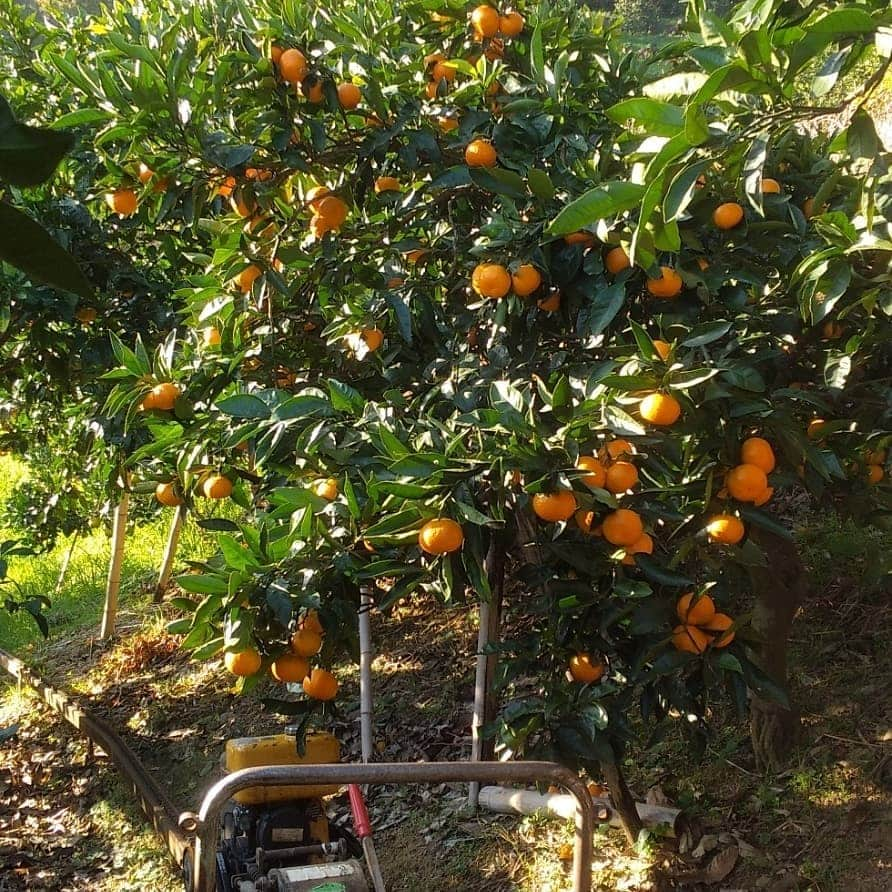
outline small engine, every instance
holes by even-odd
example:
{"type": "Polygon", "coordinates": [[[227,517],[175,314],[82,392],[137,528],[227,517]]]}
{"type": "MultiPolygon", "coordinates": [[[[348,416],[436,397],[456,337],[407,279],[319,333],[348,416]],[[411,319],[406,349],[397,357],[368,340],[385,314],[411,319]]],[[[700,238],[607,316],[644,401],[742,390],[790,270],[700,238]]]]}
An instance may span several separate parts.
{"type": "MultiPolygon", "coordinates": [[[[312,786],[260,787],[240,791],[223,815],[216,858],[217,871],[216,886],[218,892],[369,892],[361,863],[356,858],[362,855],[361,845],[349,832],[328,820],[321,797],[338,792],[338,787],[312,786]]],[[[320,764],[338,761],[339,751],[337,740],[328,734],[307,734],[304,750],[299,754],[294,735],[281,734],[264,737],[235,739],[227,742],[225,764],[227,771],[267,765],[320,764]]]]}

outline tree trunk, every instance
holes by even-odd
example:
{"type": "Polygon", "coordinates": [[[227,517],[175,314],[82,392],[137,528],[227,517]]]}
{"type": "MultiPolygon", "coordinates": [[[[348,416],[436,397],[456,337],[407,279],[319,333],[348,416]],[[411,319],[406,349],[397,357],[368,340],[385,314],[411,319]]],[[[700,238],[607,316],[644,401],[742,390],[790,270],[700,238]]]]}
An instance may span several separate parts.
{"type": "Polygon", "coordinates": [[[616,762],[610,763],[602,762],[601,765],[613,805],[622,825],[623,830],[630,845],[636,845],[643,826],[638,813],[634,797],[629,789],[620,764],[616,762]]]}
{"type": "MultiPolygon", "coordinates": [[[[765,552],[768,566],[751,568],[750,575],[756,602],[752,619],[752,628],[763,642],[757,653],[757,663],[776,684],[788,691],[787,657],[790,633],[795,615],[808,590],[806,573],[795,547],[791,542],[762,530],[753,530],[753,536],[765,552]]],[[[788,708],[781,704],[753,695],[751,702],[751,737],[756,763],[760,770],[776,771],[782,768],[797,741],[800,727],[800,715],[794,704],[788,708]]]]}

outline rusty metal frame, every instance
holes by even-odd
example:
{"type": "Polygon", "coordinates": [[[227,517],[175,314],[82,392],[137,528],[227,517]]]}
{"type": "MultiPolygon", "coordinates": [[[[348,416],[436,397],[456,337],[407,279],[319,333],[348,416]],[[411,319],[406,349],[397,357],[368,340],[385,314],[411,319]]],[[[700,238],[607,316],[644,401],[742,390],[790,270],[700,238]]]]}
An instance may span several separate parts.
{"type": "Polygon", "coordinates": [[[192,874],[192,892],[214,892],[216,847],[221,814],[229,800],[239,791],[256,786],[301,785],[341,785],[350,783],[382,785],[436,783],[531,783],[539,781],[563,787],[577,800],[573,869],[573,892],[589,892],[591,885],[591,868],[595,812],[591,797],[585,785],[576,773],[556,763],[531,761],[461,763],[445,762],[305,765],[260,767],[239,770],[218,781],[205,796],[198,814],[185,813],[180,820],[180,828],[195,835],[192,874]]]}

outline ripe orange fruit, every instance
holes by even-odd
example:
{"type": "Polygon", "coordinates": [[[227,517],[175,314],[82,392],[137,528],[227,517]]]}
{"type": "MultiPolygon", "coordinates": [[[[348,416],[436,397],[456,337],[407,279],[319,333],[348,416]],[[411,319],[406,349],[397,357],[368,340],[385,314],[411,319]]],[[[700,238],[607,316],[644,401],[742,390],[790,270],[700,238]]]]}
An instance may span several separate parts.
{"type": "Polygon", "coordinates": [[[625,547],[632,545],[640,539],[644,531],[641,518],[635,511],[620,508],[607,515],[602,524],[604,538],[612,544],[625,547]]]}
{"type": "Polygon", "coordinates": [[[739,501],[750,502],[761,496],[768,487],[767,476],[761,468],[751,464],[741,464],[730,471],[726,476],[725,485],[731,496],[739,501]]]}
{"type": "Polygon", "coordinates": [[[429,81],[425,86],[425,94],[428,99],[433,100],[437,98],[440,93],[440,81],[429,81]]]}
{"type": "Polygon", "coordinates": [[[518,12],[513,10],[500,17],[499,24],[499,30],[501,34],[507,37],[515,37],[522,33],[524,26],[524,17],[518,12]]]}
{"type": "Polygon", "coordinates": [[[86,306],[80,307],[75,311],[75,319],[83,324],[90,324],[96,320],[98,313],[97,309],[95,307],[86,306]]]}
{"type": "Polygon", "coordinates": [[[300,683],[306,678],[310,670],[309,663],[305,658],[293,653],[286,653],[276,658],[270,666],[270,672],[274,679],[282,683],[300,683]]]}
{"type": "Polygon", "coordinates": [[[636,565],[634,554],[652,554],[654,545],[652,537],[646,533],[642,533],[641,537],[631,545],[626,547],[624,556],[621,562],[625,565],[636,565]]]}
{"type": "Polygon", "coordinates": [[[510,274],[504,266],[494,263],[479,263],[473,271],[471,281],[472,289],[479,295],[483,297],[497,299],[503,298],[510,290],[512,282],[510,274]]]}
{"type": "Polygon", "coordinates": [[[725,544],[738,544],[744,536],[745,528],[740,519],[733,515],[725,514],[719,514],[711,517],[706,524],[706,531],[709,539],[714,542],[725,544]]]}
{"type": "Polygon", "coordinates": [[[322,80],[313,75],[304,79],[301,84],[300,90],[303,94],[307,101],[313,104],[318,104],[322,103],[324,96],[322,80]]]}
{"type": "Polygon", "coordinates": [[[734,640],[735,635],[734,631],[726,632],[734,623],[733,619],[728,615],[721,613],[715,613],[713,617],[706,623],[702,624],[702,628],[710,632],[723,634],[718,634],[712,641],[713,646],[719,648],[727,646],[734,640]]]}
{"type": "Polygon", "coordinates": [[[306,193],[304,201],[314,212],[318,213],[319,207],[323,198],[330,194],[330,189],[322,185],[318,185],[309,189],[306,193]]]}
{"type": "Polygon", "coordinates": [[[868,468],[868,479],[871,484],[877,484],[884,478],[884,471],[883,467],[877,464],[870,464],[868,468]]]}
{"type": "Polygon", "coordinates": [[[233,490],[233,482],[226,477],[218,474],[212,474],[205,479],[201,486],[202,494],[207,498],[217,500],[228,498],[231,494],[233,490]]]}
{"type": "Polygon", "coordinates": [[[158,502],[164,506],[169,507],[176,507],[183,504],[183,500],[178,493],[174,482],[168,482],[166,483],[160,483],[156,486],[155,493],[155,497],[158,502]]]}
{"type": "Polygon", "coordinates": [[[333,501],[337,498],[339,490],[339,485],[337,479],[333,477],[321,479],[315,480],[311,487],[314,494],[318,497],[329,501],[333,501]]]}
{"type": "Polygon", "coordinates": [[[635,454],[635,448],[630,442],[624,439],[616,439],[607,443],[605,447],[607,457],[613,461],[635,454]]]}
{"type": "Polygon", "coordinates": [[[352,83],[342,83],[337,86],[338,101],[341,107],[346,110],[351,110],[357,108],[361,101],[362,95],[359,87],[352,83]]]}
{"type": "Polygon", "coordinates": [[[591,655],[584,652],[580,652],[571,657],[569,661],[569,671],[574,681],[581,683],[592,683],[597,682],[604,676],[606,669],[604,662],[598,658],[592,659],[591,655]]]}
{"type": "Polygon", "coordinates": [[[202,335],[202,341],[205,347],[212,347],[219,346],[221,342],[221,334],[218,328],[214,326],[211,326],[204,329],[202,335]]]}
{"type": "Polygon", "coordinates": [[[438,116],[436,120],[440,129],[444,134],[456,130],[459,126],[459,121],[454,118],[447,116],[438,116]]]}
{"type": "Polygon", "coordinates": [[[674,424],[679,418],[681,414],[681,404],[670,394],[656,392],[648,395],[640,402],[639,409],[642,419],[659,426],[668,426],[674,424]]]}
{"type": "Polygon", "coordinates": [[[561,295],[559,291],[554,291],[546,297],[537,301],[537,307],[544,312],[551,313],[556,312],[560,309],[561,301],[561,295]]]}
{"type": "Polygon", "coordinates": [[[282,52],[278,62],[279,73],[282,79],[288,83],[297,84],[304,80],[308,72],[308,67],[306,58],[300,50],[292,48],[282,52]]]}
{"type": "Polygon", "coordinates": [[[234,675],[241,677],[245,677],[253,675],[259,670],[262,663],[261,657],[258,651],[252,647],[238,653],[230,652],[225,653],[224,663],[227,670],[234,675]]]}
{"type": "Polygon", "coordinates": [[[716,208],[713,214],[713,221],[717,228],[721,230],[729,230],[741,223],[744,217],[744,211],[741,205],[735,202],[728,202],[720,205],[716,208]]]}
{"type": "Polygon", "coordinates": [[[432,81],[437,82],[441,80],[445,80],[449,83],[453,82],[456,76],[456,69],[454,65],[448,63],[443,59],[437,59],[431,67],[430,74],[432,81]]]}
{"type": "Polygon", "coordinates": [[[577,510],[574,514],[574,518],[578,527],[583,533],[596,535],[596,531],[592,529],[592,525],[595,521],[595,512],[583,508],[577,510]]]}
{"type": "Polygon", "coordinates": [[[741,463],[753,465],[759,468],[767,474],[771,473],[776,465],[776,460],[771,446],[768,441],[760,437],[750,437],[745,440],[741,447],[741,463]]]}
{"type": "Polygon", "coordinates": [[[580,230],[575,232],[570,233],[563,236],[564,242],[568,245],[572,245],[581,244],[589,247],[593,245],[595,240],[594,235],[589,232],[580,230]]]}
{"type": "Polygon", "coordinates": [[[592,488],[604,488],[607,476],[607,471],[599,460],[594,456],[579,456],[576,466],[577,469],[589,472],[580,478],[583,483],[592,488]]]}
{"type": "Polygon", "coordinates": [[[532,505],[534,513],[541,519],[547,522],[560,522],[565,521],[573,515],[577,508],[577,502],[574,494],[571,490],[564,489],[549,493],[537,493],[533,496],[532,505]]]}
{"type": "Polygon", "coordinates": [[[755,507],[760,507],[768,502],[772,498],[774,491],[773,487],[766,487],[765,491],[752,501],[755,507]]]}
{"type": "Polygon", "coordinates": [[[464,540],[462,526],[450,518],[440,517],[431,520],[424,524],[419,533],[418,539],[419,545],[424,552],[434,555],[439,555],[454,552],[461,548],[464,540]]]}
{"type": "Polygon", "coordinates": [[[658,339],[653,341],[653,344],[657,354],[661,360],[666,361],[670,355],[671,349],[671,345],[667,342],[658,339]]]}
{"type": "Polygon", "coordinates": [[[512,287],[515,294],[521,297],[526,297],[535,291],[540,287],[542,280],[541,275],[534,265],[528,264],[522,264],[511,276],[512,287]]]}
{"type": "Polygon", "coordinates": [[[164,382],[153,386],[151,393],[151,408],[157,409],[163,411],[168,411],[172,410],[176,401],[180,394],[180,388],[171,382],[164,382]]]}
{"type": "Polygon", "coordinates": [[[274,65],[278,66],[278,64],[284,51],[283,47],[273,44],[270,50],[270,58],[274,65]]]}
{"type": "Polygon", "coordinates": [[[329,671],[319,668],[314,668],[309,676],[303,680],[303,688],[305,693],[311,698],[322,701],[329,701],[335,698],[338,690],[338,683],[335,677],[329,671]]]}
{"type": "Polygon", "coordinates": [[[220,184],[217,188],[217,194],[224,198],[227,198],[231,196],[237,184],[235,177],[231,176],[227,176],[220,184]]]}
{"type": "Polygon", "coordinates": [[[135,213],[137,209],[138,202],[136,193],[131,189],[121,188],[109,193],[106,193],[105,198],[107,204],[111,210],[121,216],[129,216],[135,213]]]}
{"type": "Polygon", "coordinates": [[[655,297],[666,299],[670,299],[676,297],[681,291],[683,287],[683,281],[676,271],[669,267],[661,266],[661,277],[657,279],[647,278],[647,289],[649,293],[655,297]]]}
{"type": "Polygon", "coordinates": [[[141,162],[138,164],[137,176],[140,182],[144,185],[151,181],[155,174],[154,171],[145,164],[141,162]]]}
{"type": "Polygon", "coordinates": [[[821,330],[823,338],[828,340],[841,338],[845,332],[843,325],[838,322],[830,320],[824,323],[821,330]]]}
{"type": "Polygon", "coordinates": [[[494,167],[497,162],[497,154],[496,150],[490,141],[486,139],[479,138],[471,141],[466,147],[464,155],[466,164],[470,167],[481,167],[485,168],[494,167]]]}
{"type": "Polygon", "coordinates": [[[500,16],[496,9],[487,5],[480,5],[473,10],[470,17],[471,25],[475,35],[479,39],[495,37],[499,30],[500,26],[500,16]]]}
{"type": "Polygon", "coordinates": [[[261,268],[254,264],[250,264],[237,275],[237,283],[239,288],[243,293],[247,293],[251,291],[253,284],[257,278],[261,276],[262,272],[261,268]]]}
{"type": "Polygon", "coordinates": [[[331,229],[336,230],[344,223],[348,215],[348,206],[342,199],[334,195],[327,195],[319,199],[319,203],[315,208],[315,215],[331,229]]]}
{"type": "Polygon", "coordinates": [[[711,640],[708,635],[695,626],[689,625],[680,625],[673,628],[672,642],[677,650],[689,653],[698,654],[702,654],[707,648],[711,640]]]}
{"type": "Polygon", "coordinates": [[[865,459],[868,464],[875,465],[881,465],[885,463],[887,456],[887,451],[884,449],[879,449],[877,450],[868,450],[865,455],[865,459]]]}
{"type": "Polygon", "coordinates": [[[762,178],[762,194],[779,194],[781,191],[781,186],[779,182],[772,178],[762,178]]]}
{"type": "Polygon", "coordinates": [[[366,328],[361,331],[361,338],[366,344],[369,351],[374,352],[380,348],[384,341],[384,333],[376,327],[371,328],[366,328]]]}
{"type": "Polygon", "coordinates": [[[380,176],[375,180],[374,187],[375,194],[380,194],[381,192],[394,191],[399,191],[401,187],[398,179],[391,176],[380,176]]]}
{"type": "Polygon", "coordinates": [[[701,626],[711,621],[716,614],[715,605],[711,597],[707,594],[703,594],[695,600],[694,593],[686,593],[679,598],[676,605],[676,614],[683,623],[701,626]]]}
{"type": "Polygon", "coordinates": [[[605,257],[605,266],[608,272],[615,275],[631,266],[631,261],[623,247],[617,246],[608,251],[605,257]]]}
{"type": "Polygon", "coordinates": [[[610,466],[606,472],[606,489],[615,494],[623,493],[637,485],[639,478],[637,468],[631,463],[624,461],[617,461],[610,466]]]}
{"type": "Polygon", "coordinates": [[[291,642],[291,648],[294,654],[304,658],[316,655],[321,650],[323,641],[321,634],[310,628],[300,628],[292,635],[291,642]]]}
{"type": "Polygon", "coordinates": [[[299,628],[316,632],[320,636],[324,634],[324,628],[318,616],[318,612],[314,609],[309,609],[300,622],[299,628]]]}

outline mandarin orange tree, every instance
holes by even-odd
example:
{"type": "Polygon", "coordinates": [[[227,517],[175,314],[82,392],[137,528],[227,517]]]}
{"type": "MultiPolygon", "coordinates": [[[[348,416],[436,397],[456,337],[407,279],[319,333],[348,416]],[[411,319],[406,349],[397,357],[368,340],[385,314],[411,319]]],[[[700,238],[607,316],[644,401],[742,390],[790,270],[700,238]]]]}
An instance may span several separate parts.
{"type": "Polygon", "coordinates": [[[786,700],[786,637],[801,587],[794,545],[771,496],[802,484],[836,510],[881,523],[888,508],[890,251],[888,158],[865,105],[889,69],[889,14],[882,3],[743,2],[726,21],[692,1],[682,37],[650,55],[630,51],[606,16],[562,0],[509,8],[385,0],[327,5],[222,2],[114,7],[59,34],[30,19],[27,105],[38,118],[36,94],[60,96],[87,152],[56,192],[87,203],[105,227],[125,227],[135,260],[157,258],[179,317],[171,332],[108,339],[120,364],[94,383],[108,417],[132,438],[127,460],[137,485],[201,513],[210,499],[232,496],[247,512],[242,522],[205,521],[219,530],[219,551],[180,580],[182,617],[172,627],[200,660],[225,656],[245,690],[267,673],[283,681],[307,672],[303,697],[277,706],[309,721],[338,693],[328,667],[338,653],[352,653],[360,587],[370,587],[381,611],[419,591],[467,604],[503,601],[512,632],[498,642],[500,711],[486,730],[515,754],[552,758],[607,777],[632,839],[640,827],[617,765],[636,735],[635,714],[658,726],[684,715],[683,731],[702,741],[713,700],[725,692],[744,714],[753,695],[757,753],[768,764],[781,758],[796,716],[786,700]],[[831,111],[842,117],[831,133],[796,126],[831,111]]]}

